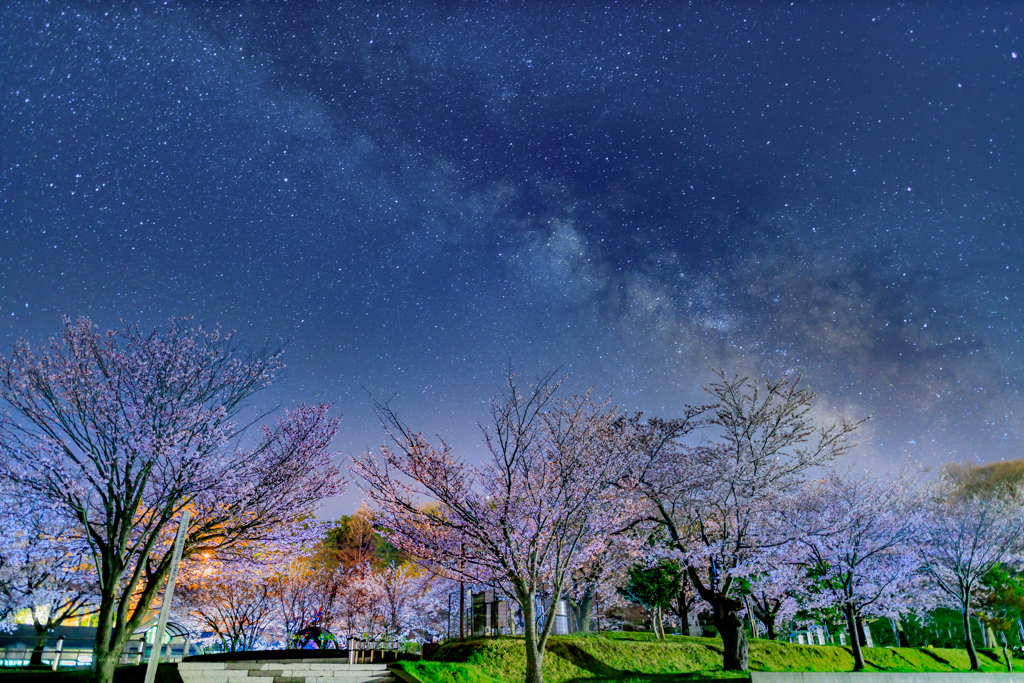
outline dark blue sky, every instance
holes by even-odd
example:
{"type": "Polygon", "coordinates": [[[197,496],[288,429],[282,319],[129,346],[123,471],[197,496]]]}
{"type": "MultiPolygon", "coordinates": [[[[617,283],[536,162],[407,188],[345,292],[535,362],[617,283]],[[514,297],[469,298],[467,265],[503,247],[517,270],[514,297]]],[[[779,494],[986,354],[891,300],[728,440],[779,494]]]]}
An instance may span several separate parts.
{"type": "MultiPolygon", "coordinates": [[[[671,417],[683,402],[700,400],[709,365],[759,374],[800,370],[820,395],[821,415],[875,416],[863,435],[859,459],[881,463],[1017,458],[1024,431],[1020,342],[1024,227],[1024,3],[426,3],[10,3],[0,11],[0,344],[22,337],[39,342],[59,329],[61,314],[87,314],[106,327],[122,317],[148,326],[182,314],[237,330],[246,340],[288,340],[289,377],[267,401],[331,401],[346,417],[338,448],[348,455],[379,444],[381,437],[364,392],[390,397],[415,427],[445,435],[469,458],[480,453],[474,429],[509,360],[526,376],[563,364],[576,388],[592,385],[624,406],[671,417]]],[[[354,492],[336,507],[347,510],[359,501],[354,492]]]]}

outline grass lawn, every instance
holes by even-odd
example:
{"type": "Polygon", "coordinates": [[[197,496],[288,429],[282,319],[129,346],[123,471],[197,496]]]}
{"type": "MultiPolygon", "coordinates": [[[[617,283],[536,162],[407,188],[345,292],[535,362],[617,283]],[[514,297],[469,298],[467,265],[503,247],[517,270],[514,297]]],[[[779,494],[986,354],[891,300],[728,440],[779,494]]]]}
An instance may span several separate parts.
{"type": "MultiPolygon", "coordinates": [[[[721,671],[722,644],[719,639],[670,636],[666,642],[655,641],[649,633],[609,633],[603,635],[554,637],[550,640],[544,660],[544,683],[568,683],[572,681],[631,683],[676,683],[726,679],[749,682],[749,675],[721,671]]],[[[404,669],[425,683],[517,683],[522,680],[526,660],[520,638],[488,638],[443,644],[432,661],[402,662],[404,669]]],[[[835,646],[814,646],[755,640],[751,642],[750,667],[752,671],[853,671],[853,656],[847,648],[835,646]]],[[[866,671],[945,672],[969,671],[967,651],[947,649],[870,648],[865,650],[866,671]]],[[[1000,652],[980,651],[983,671],[1006,672],[1000,652]]]]}

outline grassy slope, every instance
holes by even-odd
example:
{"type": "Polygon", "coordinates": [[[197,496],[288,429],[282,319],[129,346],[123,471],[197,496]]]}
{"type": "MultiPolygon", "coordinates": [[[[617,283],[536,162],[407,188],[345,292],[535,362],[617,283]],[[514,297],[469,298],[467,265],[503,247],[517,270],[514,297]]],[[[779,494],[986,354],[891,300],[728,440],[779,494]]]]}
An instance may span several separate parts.
{"type": "MultiPolygon", "coordinates": [[[[668,642],[656,642],[648,634],[609,633],[602,636],[551,638],[544,661],[545,683],[563,683],[585,679],[592,683],[603,680],[663,682],[726,678],[750,679],[744,675],[721,672],[721,640],[670,636],[668,642]]],[[[493,638],[446,644],[439,651],[434,661],[402,663],[405,669],[425,683],[510,683],[522,680],[525,663],[521,640],[513,638],[493,638]]],[[[750,668],[755,671],[852,671],[853,656],[846,648],[831,646],[806,646],[757,640],[751,643],[750,668]]],[[[907,648],[872,648],[865,650],[868,671],[926,671],[945,672],[970,670],[966,651],[941,649],[928,650],[907,648]]],[[[996,661],[994,653],[982,652],[982,668],[987,671],[1006,671],[1005,665],[996,661]]]]}

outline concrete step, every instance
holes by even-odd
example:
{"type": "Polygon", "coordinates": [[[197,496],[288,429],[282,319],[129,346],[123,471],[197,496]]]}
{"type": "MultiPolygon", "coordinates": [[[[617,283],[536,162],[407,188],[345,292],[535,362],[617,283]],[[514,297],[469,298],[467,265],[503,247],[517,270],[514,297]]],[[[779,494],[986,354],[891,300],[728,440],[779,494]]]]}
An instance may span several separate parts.
{"type": "Polygon", "coordinates": [[[236,662],[183,662],[178,664],[178,670],[184,683],[277,683],[394,683],[395,679],[384,664],[348,664],[346,660],[335,661],[256,660],[236,662]]]}
{"type": "Polygon", "coordinates": [[[308,672],[300,674],[271,671],[259,676],[229,677],[223,676],[223,672],[206,674],[200,674],[185,671],[179,673],[184,683],[239,683],[243,681],[250,681],[254,683],[391,683],[395,680],[391,673],[371,674],[356,672],[318,672],[314,674],[308,672]]]}
{"type": "Polygon", "coordinates": [[[319,671],[323,670],[332,671],[338,670],[353,671],[387,671],[387,664],[362,664],[334,663],[308,662],[298,662],[294,660],[290,662],[286,661],[273,662],[259,661],[250,663],[249,669],[268,670],[302,670],[319,671]]]}

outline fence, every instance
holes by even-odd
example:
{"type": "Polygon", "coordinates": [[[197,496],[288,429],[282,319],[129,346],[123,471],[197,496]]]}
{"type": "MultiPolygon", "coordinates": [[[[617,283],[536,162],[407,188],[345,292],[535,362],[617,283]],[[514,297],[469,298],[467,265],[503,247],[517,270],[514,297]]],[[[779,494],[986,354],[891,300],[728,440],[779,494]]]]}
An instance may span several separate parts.
{"type": "MultiPolygon", "coordinates": [[[[92,664],[94,648],[94,641],[90,638],[81,638],[51,637],[47,641],[42,654],[43,663],[52,667],[56,659],[61,667],[86,667],[92,664]]],[[[29,665],[34,648],[34,639],[30,640],[22,637],[0,635],[0,667],[21,667],[29,665]]],[[[121,664],[137,664],[147,661],[153,650],[153,645],[140,638],[128,642],[120,661],[121,664]]],[[[164,645],[161,661],[179,662],[186,654],[195,654],[195,649],[186,638],[184,642],[172,642],[164,645]]]]}
{"type": "Polygon", "coordinates": [[[402,649],[402,643],[396,640],[388,641],[372,641],[353,638],[348,638],[347,646],[349,664],[364,663],[374,663],[375,652],[380,654],[378,661],[383,662],[386,657],[385,652],[394,652],[393,659],[397,659],[398,654],[402,649]]]}

